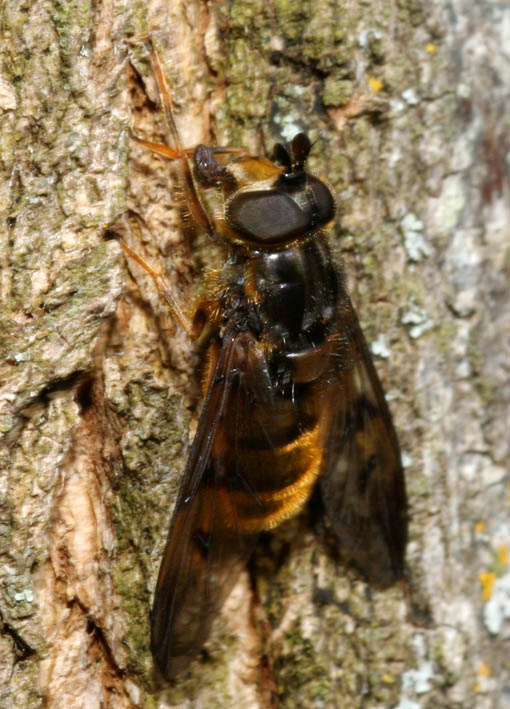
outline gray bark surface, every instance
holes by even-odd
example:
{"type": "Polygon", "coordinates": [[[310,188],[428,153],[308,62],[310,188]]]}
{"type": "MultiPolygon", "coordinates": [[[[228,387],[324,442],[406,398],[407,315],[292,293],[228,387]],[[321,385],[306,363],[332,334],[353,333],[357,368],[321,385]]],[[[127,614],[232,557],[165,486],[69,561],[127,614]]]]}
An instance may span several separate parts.
{"type": "Polygon", "coordinates": [[[501,2],[307,1],[98,0],[81,2],[4,0],[0,7],[0,610],[0,707],[320,707],[504,709],[510,705],[510,598],[509,367],[510,165],[510,8],[501,2]],[[148,613],[168,526],[201,400],[193,346],[172,320],[150,279],[123,256],[109,229],[123,234],[165,277],[185,304],[200,287],[200,271],[222,258],[203,238],[183,236],[178,213],[179,192],[170,167],[129,140],[129,126],[149,140],[162,141],[165,133],[154,80],[142,42],[151,35],[170,83],[182,142],[242,146],[259,155],[275,141],[305,129],[315,143],[308,167],[330,183],[339,205],[331,240],[376,359],[402,445],[410,503],[409,584],[381,592],[371,589],[353,570],[341,568],[307,513],[285,525],[258,549],[251,570],[239,579],[201,656],[172,688],[157,679],[149,650],[148,613]],[[127,209],[145,221],[126,218],[127,209]]]}

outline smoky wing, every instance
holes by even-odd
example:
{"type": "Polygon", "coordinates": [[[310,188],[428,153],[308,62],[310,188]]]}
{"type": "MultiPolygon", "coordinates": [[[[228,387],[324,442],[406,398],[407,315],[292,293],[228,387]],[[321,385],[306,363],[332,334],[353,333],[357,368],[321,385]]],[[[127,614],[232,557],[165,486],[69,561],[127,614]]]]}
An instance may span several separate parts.
{"type": "Polygon", "coordinates": [[[269,395],[263,363],[250,356],[251,344],[247,335],[226,335],[223,339],[183,478],[157,583],[151,621],[153,655],[162,673],[170,680],[180,672],[200,649],[208,637],[213,620],[221,608],[251,553],[258,535],[242,519],[242,499],[247,499],[258,515],[264,516],[264,505],[251,490],[244,489],[231,463],[225,463],[227,432],[247,421],[254,406],[264,406],[263,399],[269,395]],[[246,371],[260,365],[261,371],[246,371]]]}
{"type": "Polygon", "coordinates": [[[330,415],[324,463],[320,484],[325,509],[340,543],[342,552],[376,585],[387,587],[402,577],[407,533],[407,508],[405,484],[398,442],[383,391],[355,312],[348,296],[344,292],[339,305],[339,337],[335,355],[335,375],[331,377],[325,395],[328,403],[325,409],[330,415]]]}

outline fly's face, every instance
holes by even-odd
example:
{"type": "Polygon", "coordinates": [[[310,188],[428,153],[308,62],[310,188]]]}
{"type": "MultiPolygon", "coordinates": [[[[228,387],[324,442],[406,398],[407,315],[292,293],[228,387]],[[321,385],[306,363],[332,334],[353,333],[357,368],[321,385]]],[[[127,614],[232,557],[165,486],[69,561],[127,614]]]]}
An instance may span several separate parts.
{"type": "Polygon", "coordinates": [[[307,136],[302,133],[296,136],[288,147],[279,144],[275,147],[274,158],[282,164],[280,166],[266,159],[247,155],[234,156],[227,152],[202,146],[197,147],[193,157],[198,183],[203,186],[217,186],[222,204],[215,209],[217,231],[235,243],[243,243],[253,248],[274,250],[310,237],[315,232],[332,220],[335,210],[334,200],[328,187],[321,181],[305,171],[305,162],[311,147],[307,136]]]}
{"type": "Polygon", "coordinates": [[[273,528],[300,511],[317,485],[342,554],[379,586],[388,586],[402,576],[407,532],[406,494],[398,443],[384,394],[353,308],[330,254],[322,228],[333,218],[335,207],[329,187],[304,170],[311,143],[304,134],[298,134],[288,147],[276,145],[273,162],[236,149],[199,147],[183,150],[173,121],[170,98],[156,55],[152,55],[174,147],[136,140],[147,148],[182,163],[183,190],[190,213],[198,229],[230,250],[227,268],[213,270],[206,279],[205,295],[195,304],[189,319],[159,275],[124,243],[124,250],[150,273],[175,316],[192,337],[200,336],[206,347],[203,372],[204,403],[182,481],[157,582],[151,619],[153,655],[162,673],[170,680],[183,670],[207,640],[211,625],[253,550],[259,533],[273,528]]]}

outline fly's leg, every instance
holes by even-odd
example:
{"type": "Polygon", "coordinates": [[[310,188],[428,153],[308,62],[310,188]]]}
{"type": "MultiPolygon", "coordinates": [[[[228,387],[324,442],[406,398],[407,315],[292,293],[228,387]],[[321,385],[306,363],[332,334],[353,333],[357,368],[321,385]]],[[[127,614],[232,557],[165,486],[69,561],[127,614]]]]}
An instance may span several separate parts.
{"type": "Polygon", "coordinates": [[[177,152],[183,155],[184,151],[174,117],[171,95],[164,75],[158,55],[150,39],[145,42],[145,47],[149,54],[155,77],[156,78],[161,105],[164,111],[166,123],[168,131],[168,136],[174,145],[177,152]]]}
{"type": "Polygon", "coordinates": [[[139,137],[130,129],[130,137],[143,147],[170,160],[176,160],[184,158],[188,153],[192,153],[192,150],[188,150],[181,153],[164,144],[155,143],[143,139],[139,137]]]}
{"type": "MultiPolygon", "coordinates": [[[[211,240],[216,241],[218,237],[213,220],[201,200],[194,171],[203,184],[213,184],[217,181],[222,182],[225,172],[214,155],[229,154],[244,154],[244,151],[230,148],[211,148],[201,145],[196,148],[184,148],[178,132],[173,113],[171,97],[158,56],[149,39],[146,44],[149,53],[158,88],[161,104],[164,110],[168,133],[168,138],[173,142],[173,147],[164,144],[151,142],[138,137],[131,130],[131,137],[142,147],[172,161],[179,161],[181,168],[181,175],[186,201],[186,205],[192,218],[198,227],[204,230],[211,240]]],[[[139,264],[152,278],[160,294],[168,306],[173,316],[192,338],[205,337],[208,331],[207,323],[208,319],[206,312],[198,303],[194,309],[194,314],[191,318],[187,316],[173,295],[161,272],[157,271],[141,256],[132,249],[122,238],[121,247],[127,255],[139,264]]]]}
{"type": "Polygon", "coordinates": [[[121,247],[125,253],[137,263],[150,275],[154,282],[159,293],[166,303],[171,313],[173,318],[177,321],[190,337],[194,337],[194,328],[191,319],[186,315],[174,296],[170,287],[161,273],[157,271],[142,257],[136,252],[121,238],[119,240],[121,247]]]}
{"type": "Polygon", "coordinates": [[[184,148],[177,128],[173,112],[171,95],[163,72],[159,58],[150,40],[145,44],[149,53],[158,88],[161,104],[164,110],[168,133],[174,147],[143,141],[135,136],[135,140],[144,147],[171,160],[181,159],[183,167],[183,185],[189,211],[196,224],[203,229],[211,240],[216,241],[218,237],[213,220],[209,215],[200,198],[197,183],[197,176],[203,185],[211,185],[221,183],[223,188],[232,189],[230,183],[232,179],[221,166],[216,159],[215,155],[245,155],[246,151],[238,149],[225,147],[210,148],[200,144],[195,148],[184,148]]]}
{"type": "Polygon", "coordinates": [[[183,184],[187,205],[191,215],[197,225],[206,231],[208,236],[214,240],[216,235],[214,224],[200,198],[192,168],[191,160],[195,152],[195,149],[184,149],[178,132],[173,113],[171,97],[158,56],[150,40],[146,41],[146,47],[150,54],[151,61],[158,88],[161,104],[164,111],[169,137],[173,141],[174,148],[165,145],[155,144],[135,138],[138,144],[171,160],[181,159],[183,184]]]}
{"type": "MultiPolygon", "coordinates": [[[[171,161],[178,161],[188,209],[194,221],[209,234],[214,234],[214,229],[210,219],[198,196],[191,170],[190,161],[195,151],[194,148],[183,148],[174,120],[170,95],[158,57],[149,40],[146,45],[151,58],[152,66],[157,82],[161,104],[164,109],[168,135],[174,147],[161,143],[157,143],[140,138],[130,129],[130,137],[142,147],[171,161]]],[[[123,237],[118,240],[126,256],[133,260],[152,278],[159,293],[167,305],[173,318],[177,321],[189,336],[193,338],[198,337],[203,326],[197,325],[194,317],[187,314],[188,309],[181,306],[175,296],[171,288],[160,271],[156,269],[141,255],[131,248],[123,237]]],[[[128,220],[125,220],[126,230],[131,232],[128,220]]]]}

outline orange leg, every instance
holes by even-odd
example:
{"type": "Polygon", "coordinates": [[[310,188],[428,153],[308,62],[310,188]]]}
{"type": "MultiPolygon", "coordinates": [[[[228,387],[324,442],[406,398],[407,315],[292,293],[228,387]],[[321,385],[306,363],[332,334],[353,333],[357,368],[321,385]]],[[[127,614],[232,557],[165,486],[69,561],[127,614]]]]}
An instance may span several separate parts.
{"type": "MultiPolygon", "coordinates": [[[[150,39],[146,41],[146,47],[150,55],[154,73],[156,78],[161,104],[164,110],[168,132],[175,148],[165,145],[144,140],[131,133],[132,138],[143,147],[171,160],[182,159],[183,167],[184,188],[188,207],[191,214],[196,223],[214,240],[216,235],[214,223],[210,217],[200,198],[192,167],[190,162],[195,153],[195,148],[183,148],[174,117],[171,97],[158,56],[150,39]]],[[[240,155],[247,154],[243,150],[225,147],[212,148],[212,153],[217,155],[224,154],[231,154],[240,155]]]]}
{"type": "MultiPolygon", "coordinates": [[[[131,131],[131,137],[141,146],[169,160],[182,160],[184,187],[188,209],[197,225],[205,230],[209,237],[215,239],[215,229],[214,224],[200,198],[192,167],[192,163],[195,153],[195,148],[183,148],[173,115],[172,101],[157,53],[152,46],[152,42],[148,40],[146,44],[149,51],[154,72],[157,81],[161,104],[164,110],[169,136],[175,147],[149,141],[140,138],[131,131]]],[[[156,270],[137,253],[121,238],[120,243],[124,252],[141,266],[152,278],[160,294],[167,304],[173,316],[192,338],[199,337],[205,324],[200,324],[187,316],[173,295],[162,274],[156,270]]],[[[246,151],[230,148],[218,148],[211,149],[214,154],[230,154],[243,155],[246,151]]]]}
{"type": "Polygon", "coordinates": [[[197,187],[190,162],[191,155],[194,151],[190,149],[184,150],[174,118],[171,97],[158,56],[150,40],[146,44],[151,60],[158,87],[161,103],[164,111],[169,134],[175,146],[175,150],[166,146],[155,144],[147,145],[146,141],[141,144],[171,159],[179,157],[183,158],[184,178],[184,187],[187,203],[191,214],[197,224],[205,230],[210,237],[214,239],[215,231],[214,224],[200,199],[197,187]]]}
{"type": "Polygon", "coordinates": [[[195,331],[191,320],[184,312],[174,296],[170,287],[165,280],[162,274],[157,271],[126,243],[122,237],[118,240],[125,254],[126,254],[143,268],[152,278],[160,294],[165,301],[172,315],[190,337],[195,337],[195,331]]]}
{"type": "Polygon", "coordinates": [[[165,112],[165,118],[170,135],[177,151],[181,154],[184,152],[173,114],[172,102],[171,97],[161,65],[159,58],[152,44],[152,40],[147,40],[146,47],[150,54],[152,64],[158,87],[161,104],[165,112]]]}
{"type": "Polygon", "coordinates": [[[186,153],[179,153],[168,146],[164,144],[154,143],[143,139],[139,137],[130,129],[130,137],[143,147],[170,160],[174,160],[181,159],[186,156],[186,153]]]}

